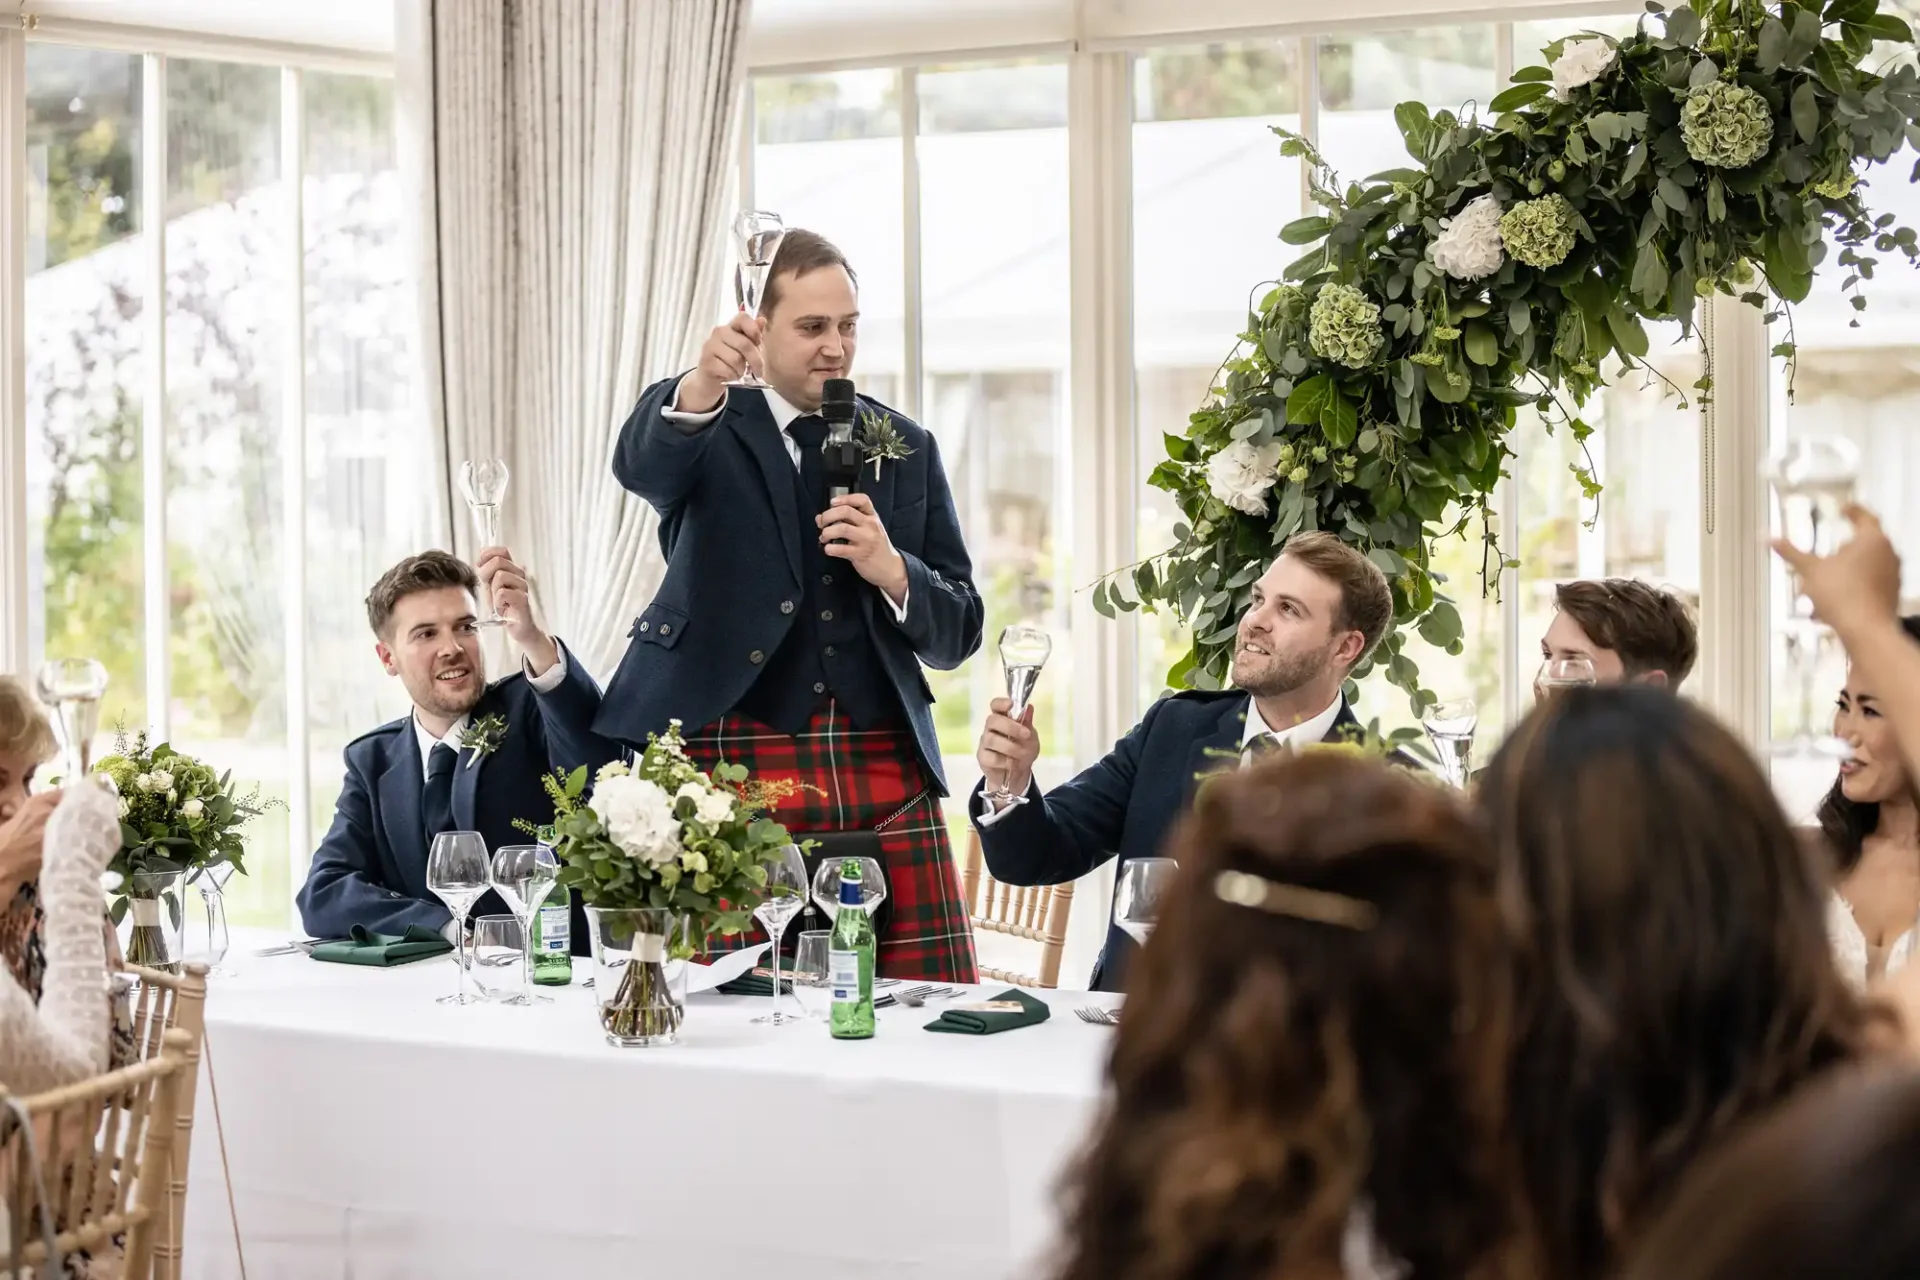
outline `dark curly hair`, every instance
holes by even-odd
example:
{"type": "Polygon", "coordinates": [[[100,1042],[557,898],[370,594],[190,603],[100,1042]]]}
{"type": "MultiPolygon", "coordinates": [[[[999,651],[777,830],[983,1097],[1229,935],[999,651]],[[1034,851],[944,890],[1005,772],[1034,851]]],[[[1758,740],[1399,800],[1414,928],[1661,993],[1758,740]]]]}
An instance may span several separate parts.
{"type": "Polygon", "coordinates": [[[1413,1278],[1528,1276],[1515,1245],[1516,1191],[1500,1156],[1501,1068],[1508,1031],[1510,969],[1486,841],[1453,793],[1370,760],[1313,752],[1209,780],[1170,846],[1181,868],[1150,945],[1139,959],[1110,1068],[1111,1094],[1094,1139],[1065,1186],[1070,1237],[1057,1275],[1063,1280],[1251,1280],[1338,1267],[1349,1223],[1364,1213],[1380,1248],[1410,1267],[1413,1278]]]}
{"type": "Polygon", "coordinates": [[[1499,856],[1502,906],[1520,952],[1508,1118],[1547,1274],[1565,1280],[1609,1275],[1624,1241],[1661,1207],[1688,1166],[1726,1133],[1827,1070],[1864,1054],[1876,1022],[1832,964],[1824,924],[1825,892],[1755,759],[1737,739],[1702,710],[1659,689],[1623,686],[1568,690],[1541,706],[1511,734],[1480,781],[1478,796],[1499,856]]]}
{"type": "MultiPolygon", "coordinates": [[[[1860,859],[1865,839],[1878,829],[1880,804],[1854,802],[1845,795],[1840,782],[1837,778],[1817,810],[1817,818],[1827,850],[1832,858],[1837,876],[1844,877],[1856,867],[1860,859]]],[[[1920,615],[1901,618],[1901,626],[1911,638],[1920,641],[1920,615]]]]}

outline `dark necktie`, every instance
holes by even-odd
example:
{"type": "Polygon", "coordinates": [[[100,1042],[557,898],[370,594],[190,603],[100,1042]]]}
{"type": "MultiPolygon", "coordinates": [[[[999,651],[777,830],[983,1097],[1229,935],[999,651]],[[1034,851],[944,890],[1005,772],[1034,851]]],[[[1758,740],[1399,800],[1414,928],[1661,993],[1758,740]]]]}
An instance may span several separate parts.
{"type": "Polygon", "coordinates": [[[821,450],[827,436],[827,427],[824,419],[816,415],[804,415],[793,420],[787,428],[789,434],[799,447],[799,470],[804,490],[812,500],[814,512],[824,510],[827,504],[825,468],[821,450]]]}
{"type": "Polygon", "coordinates": [[[1259,763],[1286,749],[1280,737],[1276,734],[1268,732],[1253,740],[1248,747],[1249,763],[1259,763]]]}
{"type": "Polygon", "coordinates": [[[443,742],[435,745],[430,752],[423,805],[424,834],[430,847],[435,836],[453,829],[452,790],[457,761],[457,751],[443,742]]]}

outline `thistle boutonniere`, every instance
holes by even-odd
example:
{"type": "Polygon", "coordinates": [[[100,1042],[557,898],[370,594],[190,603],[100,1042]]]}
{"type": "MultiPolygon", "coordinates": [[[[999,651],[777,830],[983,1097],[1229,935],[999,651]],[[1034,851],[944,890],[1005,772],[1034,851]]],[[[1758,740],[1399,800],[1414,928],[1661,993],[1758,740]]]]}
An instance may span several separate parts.
{"type": "Polygon", "coordinates": [[[497,714],[490,714],[471,722],[461,735],[460,742],[462,748],[471,751],[466,767],[471,768],[483,757],[491,754],[503,744],[507,726],[503,718],[497,714]]]}
{"type": "Polygon", "coordinates": [[[886,460],[902,460],[914,452],[906,444],[904,438],[892,421],[890,414],[863,410],[860,419],[861,427],[856,442],[866,460],[874,464],[876,483],[880,480],[881,464],[886,460]]]}

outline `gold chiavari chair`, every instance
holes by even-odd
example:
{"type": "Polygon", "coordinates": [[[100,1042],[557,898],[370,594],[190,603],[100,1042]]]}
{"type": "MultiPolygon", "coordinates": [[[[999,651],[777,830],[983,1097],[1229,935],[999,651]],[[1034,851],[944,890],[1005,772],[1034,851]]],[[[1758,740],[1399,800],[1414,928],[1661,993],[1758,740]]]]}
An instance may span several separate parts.
{"type": "Polygon", "coordinates": [[[181,1090],[173,1122],[175,1131],[169,1150],[169,1169],[166,1186],[168,1219],[156,1235],[152,1280],[181,1280],[184,1243],[185,1201],[198,1075],[203,1051],[207,966],[188,963],[180,975],[130,966],[124,971],[137,981],[132,994],[131,1045],[121,1044],[122,1051],[131,1051],[129,1061],[147,1061],[157,1054],[167,1033],[176,1029],[188,1033],[186,1080],[181,1090]]]}
{"type": "Polygon", "coordinates": [[[978,832],[971,830],[961,872],[963,892],[973,929],[1039,943],[1039,962],[1035,976],[984,967],[980,970],[982,978],[1038,988],[1057,987],[1074,887],[1073,882],[1050,886],[1020,887],[1000,883],[986,870],[978,832]]]}

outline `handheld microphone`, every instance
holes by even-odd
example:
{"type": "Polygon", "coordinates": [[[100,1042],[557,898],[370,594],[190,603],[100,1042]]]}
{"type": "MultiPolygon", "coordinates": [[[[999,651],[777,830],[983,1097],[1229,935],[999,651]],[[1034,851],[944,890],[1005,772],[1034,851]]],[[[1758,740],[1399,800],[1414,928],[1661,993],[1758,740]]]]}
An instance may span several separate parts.
{"type": "Polygon", "coordinates": [[[851,495],[858,478],[860,463],[859,451],[852,438],[856,411],[854,383],[850,379],[834,378],[825,381],[820,412],[829,432],[821,447],[829,499],[851,495]]]}

